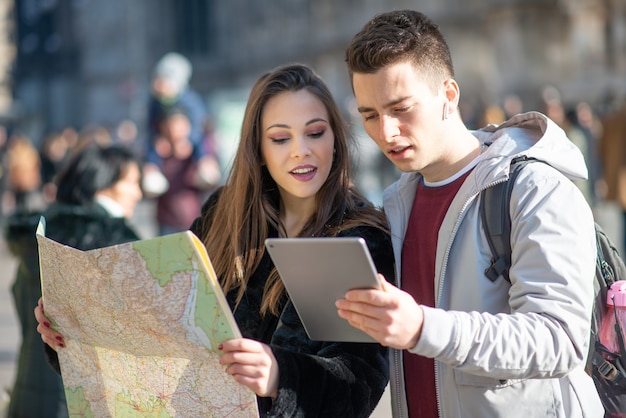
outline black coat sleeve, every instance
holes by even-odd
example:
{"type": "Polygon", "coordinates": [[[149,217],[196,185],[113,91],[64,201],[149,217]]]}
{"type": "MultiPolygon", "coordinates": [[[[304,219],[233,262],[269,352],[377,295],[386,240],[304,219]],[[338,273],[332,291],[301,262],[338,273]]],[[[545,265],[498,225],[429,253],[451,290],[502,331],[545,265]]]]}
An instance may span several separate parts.
{"type": "MultiPolygon", "coordinates": [[[[293,305],[288,302],[280,319],[280,324],[273,336],[271,346],[279,366],[279,385],[278,396],[274,401],[264,398],[259,401],[262,414],[269,417],[368,417],[378,403],[389,380],[389,368],[388,349],[376,343],[347,343],[310,341],[293,305]]],[[[391,282],[395,282],[393,252],[388,234],[375,228],[359,227],[341,234],[343,236],[362,236],[366,241],[378,270],[391,282]]]]}

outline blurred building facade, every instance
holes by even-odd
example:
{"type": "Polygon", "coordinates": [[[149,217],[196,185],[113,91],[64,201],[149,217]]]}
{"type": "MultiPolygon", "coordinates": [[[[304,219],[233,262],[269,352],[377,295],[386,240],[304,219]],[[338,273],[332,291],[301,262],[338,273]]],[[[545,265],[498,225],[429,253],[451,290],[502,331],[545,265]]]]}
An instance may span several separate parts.
{"type": "MultiPolygon", "coordinates": [[[[599,102],[611,91],[626,91],[626,0],[390,0],[383,2],[375,0],[274,0],[270,2],[251,0],[106,0],[0,0],[0,20],[6,4],[13,4],[15,21],[14,36],[19,51],[10,77],[13,83],[13,109],[19,116],[19,121],[35,138],[50,130],[96,123],[110,126],[127,117],[143,127],[152,66],[167,51],[178,51],[189,57],[195,67],[191,83],[211,103],[215,97],[228,97],[229,92],[238,92],[238,102],[245,100],[249,86],[260,73],[282,63],[297,61],[312,65],[327,81],[339,102],[347,106],[352,96],[344,60],[344,49],[352,35],[375,13],[396,8],[412,8],[425,12],[441,26],[451,47],[463,98],[477,104],[498,101],[508,94],[519,95],[527,108],[538,108],[541,88],[548,83],[562,91],[564,100],[599,102]]],[[[225,107],[217,110],[228,109],[228,100],[221,100],[225,107]]],[[[0,95],[5,78],[0,77],[0,95]]]]}

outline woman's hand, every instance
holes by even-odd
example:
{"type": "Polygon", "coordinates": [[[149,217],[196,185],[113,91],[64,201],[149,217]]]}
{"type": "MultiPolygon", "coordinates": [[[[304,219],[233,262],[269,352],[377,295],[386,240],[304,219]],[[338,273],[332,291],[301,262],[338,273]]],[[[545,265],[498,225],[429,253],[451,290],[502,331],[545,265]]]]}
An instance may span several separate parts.
{"type": "Polygon", "coordinates": [[[63,336],[50,328],[51,325],[49,319],[45,316],[42,298],[39,298],[37,307],[34,310],[35,317],[38,323],[37,330],[41,335],[42,340],[52,348],[55,350],[65,347],[63,336]]]}
{"type": "Polygon", "coordinates": [[[231,375],[238,382],[248,387],[261,397],[268,397],[275,398],[277,395],[279,371],[277,361],[273,354],[271,348],[267,345],[254,340],[241,338],[227,341],[221,344],[219,348],[223,353],[220,359],[220,364],[226,365],[226,372],[231,375]]]}

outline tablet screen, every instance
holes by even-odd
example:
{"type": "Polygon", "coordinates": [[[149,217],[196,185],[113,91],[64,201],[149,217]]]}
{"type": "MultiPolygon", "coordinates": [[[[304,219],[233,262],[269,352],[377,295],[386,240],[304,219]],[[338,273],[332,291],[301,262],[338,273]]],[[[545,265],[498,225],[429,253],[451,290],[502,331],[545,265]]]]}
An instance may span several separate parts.
{"type": "Polygon", "coordinates": [[[338,316],[335,304],[336,300],[343,298],[348,290],[356,288],[381,288],[377,273],[364,239],[359,237],[326,237],[322,238],[269,238],[264,242],[310,339],[320,341],[359,342],[376,342],[363,331],[353,327],[344,319],[338,316]]]}

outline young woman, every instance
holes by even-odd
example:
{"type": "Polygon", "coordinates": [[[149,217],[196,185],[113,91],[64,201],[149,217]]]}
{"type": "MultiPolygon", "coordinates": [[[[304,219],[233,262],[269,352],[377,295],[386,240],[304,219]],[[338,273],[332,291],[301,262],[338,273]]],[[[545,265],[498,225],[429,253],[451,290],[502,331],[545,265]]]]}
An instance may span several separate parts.
{"type": "MultiPolygon", "coordinates": [[[[135,240],[139,237],[127,223],[142,195],[140,187],[141,170],[139,160],[128,150],[118,147],[102,147],[98,145],[89,145],[77,152],[66,164],[56,179],[56,200],[42,213],[23,213],[14,215],[7,224],[6,237],[10,250],[19,258],[17,274],[12,288],[13,296],[22,331],[22,343],[20,349],[16,378],[11,395],[9,417],[28,417],[43,416],[60,418],[69,416],[61,378],[49,368],[32,317],[32,307],[41,296],[38,255],[35,231],[41,214],[46,218],[46,236],[64,244],[83,250],[88,250],[135,240]]],[[[48,355],[56,361],[56,353],[48,349],[48,355]]]]}
{"type": "MultiPolygon", "coordinates": [[[[276,69],[260,78],[252,89],[244,116],[240,142],[231,171],[224,187],[213,194],[204,205],[202,215],[193,224],[191,228],[204,242],[243,337],[223,343],[221,362],[234,379],[251,388],[258,396],[261,416],[300,417],[367,417],[376,406],[388,381],[387,349],[377,344],[322,342],[309,339],[264,246],[264,239],[270,237],[360,236],[365,239],[378,270],[389,280],[394,279],[393,254],[384,216],[350,185],[349,149],[347,128],[328,88],[312,70],[302,65],[288,65],[276,69]]],[[[40,326],[43,340],[58,348],[57,334],[40,326]]],[[[41,324],[43,318],[39,307],[36,314],[41,324]]]]}

